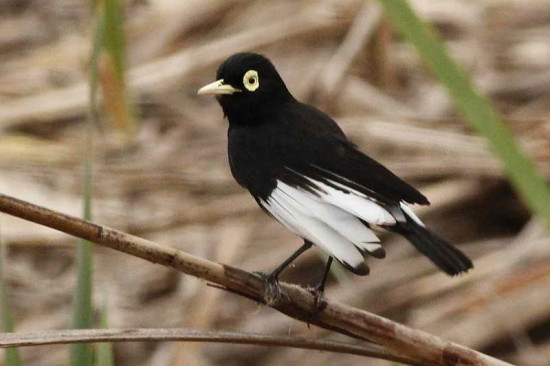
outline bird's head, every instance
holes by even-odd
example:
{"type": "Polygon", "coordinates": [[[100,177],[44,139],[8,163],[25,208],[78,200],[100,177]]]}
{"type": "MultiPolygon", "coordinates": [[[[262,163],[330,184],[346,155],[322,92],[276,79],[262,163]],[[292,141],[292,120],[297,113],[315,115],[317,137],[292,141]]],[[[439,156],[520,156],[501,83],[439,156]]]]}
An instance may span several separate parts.
{"type": "Polygon", "coordinates": [[[199,95],[215,95],[230,123],[253,123],[264,114],[274,110],[280,106],[280,104],[293,99],[282,79],[273,65],[266,57],[253,53],[238,53],[225,60],[217,69],[216,81],[197,90],[199,95]]]}

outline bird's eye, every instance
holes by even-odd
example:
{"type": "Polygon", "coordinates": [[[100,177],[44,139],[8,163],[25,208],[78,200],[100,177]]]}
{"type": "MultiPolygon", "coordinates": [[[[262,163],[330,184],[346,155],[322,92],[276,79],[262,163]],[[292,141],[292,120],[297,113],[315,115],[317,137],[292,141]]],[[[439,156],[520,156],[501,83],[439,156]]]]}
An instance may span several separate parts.
{"type": "Polygon", "coordinates": [[[246,89],[250,91],[254,91],[258,89],[259,85],[259,77],[257,71],[253,70],[248,70],[245,74],[243,78],[243,83],[246,89]]]}

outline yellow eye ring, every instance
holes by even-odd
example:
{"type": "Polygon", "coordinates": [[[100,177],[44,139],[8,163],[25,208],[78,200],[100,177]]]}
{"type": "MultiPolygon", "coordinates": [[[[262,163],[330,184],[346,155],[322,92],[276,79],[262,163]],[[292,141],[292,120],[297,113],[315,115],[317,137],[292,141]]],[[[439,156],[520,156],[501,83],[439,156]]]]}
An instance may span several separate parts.
{"type": "Polygon", "coordinates": [[[257,71],[253,70],[248,70],[245,74],[243,78],[243,84],[247,90],[252,91],[256,91],[259,87],[259,77],[257,71]]]}

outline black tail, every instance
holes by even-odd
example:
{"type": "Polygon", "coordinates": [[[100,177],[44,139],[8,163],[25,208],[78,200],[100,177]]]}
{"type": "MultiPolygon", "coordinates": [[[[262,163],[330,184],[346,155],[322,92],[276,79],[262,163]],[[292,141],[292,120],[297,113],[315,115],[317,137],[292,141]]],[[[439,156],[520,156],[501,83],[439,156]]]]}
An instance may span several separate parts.
{"type": "Polygon", "coordinates": [[[466,272],[473,267],[473,263],[467,256],[447,242],[414,221],[407,216],[408,222],[394,230],[406,237],[420,252],[426,256],[443,271],[450,275],[456,275],[463,272],[466,272]]]}

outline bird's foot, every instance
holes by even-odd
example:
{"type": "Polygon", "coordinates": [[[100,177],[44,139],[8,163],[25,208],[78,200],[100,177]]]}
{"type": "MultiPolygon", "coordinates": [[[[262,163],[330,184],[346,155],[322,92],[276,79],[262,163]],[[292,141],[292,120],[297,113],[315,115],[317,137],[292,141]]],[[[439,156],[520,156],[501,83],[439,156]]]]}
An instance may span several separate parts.
{"type": "Polygon", "coordinates": [[[309,289],[308,291],[314,296],[313,313],[315,315],[321,312],[327,307],[327,303],[324,299],[324,289],[320,286],[316,286],[314,287],[309,289]]]}
{"type": "Polygon", "coordinates": [[[284,300],[288,300],[288,297],[281,288],[277,277],[269,276],[265,279],[264,290],[264,300],[268,306],[274,306],[284,301],[284,300]]]}
{"type": "Polygon", "coordinates": [[[269,273],[265,271],[253,271],[250,273],[254,273],[253,274],[264,279],[268,279],[266,278],[269,277],[269,273]]]}

